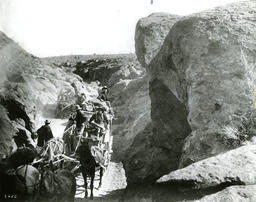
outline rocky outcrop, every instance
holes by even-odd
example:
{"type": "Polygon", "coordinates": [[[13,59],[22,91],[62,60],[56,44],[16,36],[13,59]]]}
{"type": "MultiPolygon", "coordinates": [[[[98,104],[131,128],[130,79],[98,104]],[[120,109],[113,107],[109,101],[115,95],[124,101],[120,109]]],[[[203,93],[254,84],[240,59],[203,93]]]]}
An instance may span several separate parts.
{"type": "Polygon", "coordinates": [[[136,26],[135,39],[135,48],[138,60],[142,64],[145,68],[158,53],[162,46],[165,38],[169,32],[174,23],[177,22],[180,17],[175,15],[171,15],[166,13],[154,13],[149,16],[141,19],[138,22],[136,26]]]}
{"type": "Polygon", "coordinates": [[[228,201],[236,201],[251,202],[256,200],[255,194],[256,188],[256,186],[254,185],[250,185],[246,186],[232,186],[225,189],[221,191],[214,194],[208,195],[198,200],[195,200],[195,202],[206,202],[213,201],[217,202],[228,201]]]}
{"type": "Polygon", "coordinates": [[[250,146],[244,146],[213,157],[208,158],[190,165],[188,167],[174,171],[164,176],[157,180],[158,183],[179,183],[188,184],[192,187],[196,189],[204,189],[223,185],[227,186],[234,185],[250,185],[256,183],[256,174],[255,170],[256,166],[256,148],[255,144],[250,146]]]}
{"type": "Polygon", "coordinates": [[[5,108],[0,105],[0,161],[8,156],[14,151],[15,151],[17,147],[13,139],[13,137],[17,131],[16,131],[11,122],[7,114],[7,112],[5,108]]]}
{"type": "Polygon", "coordinates": [[[65,101],[69,100],[68,104],[71,105],[75,103],[77,96],[83,92],[92,97],[96,97],[98,86],[93,84],[91,85],[83,83],[80,77],[55,66],[48,65],[24,50],[4,34],[0,32],[0,69],[1,73],[0,88],[0,107],[6,108],[1,113],[6,114],[2,116],[4,117],[7,115],[12,124],[17,130],[13,133],[9,132],[4,128],[10,128],[9,123],[5,117],[3,129],[3,130],[7,131],[2,134],[7,140],[2,142],[1,153],[9,154],[9,148],[14,147],[9,143],[14,143],[11,140],[13,136],[22,133],[26,135],[31,136],[39,126],[38,124],[42,124],[42,117],[56,117],[56,109],[59,103],[65,101]],[[20,123],[24,123],[24,126],[21,127],[20,123]]]}
{"type": "Polygon", "coordinates": [[[150,101],[148,91],[148,81],[147,77],[141,77],[131,80],[122,80],[114,85],[110,90],[110,97],[112,100],[112,105],[115,112],[115,120],[113,120],[113,128],[112,132],[113,136],[113,159],[117,161],[124,161],[128,158],[125,157],[126,152],[133,142],[137,135],[143,131],[147,125],[147,124],[151,122],[150,113],[150,101]]]}
{"type": "MultiPolygon", "coordinates": [[[[226,128],[228,126],[238,130],[242,121],[242,116],[246,115],[253,107],[255,92],[254,67],[254,50],[256,46],[253,42],[255,39],[255,26],[251,24],[255,19],[256,6],[255,2],[243,2],[203,13],[190,18],[185,19],[179,22],[174,29],[173,36],[176,36],[173,42],[177,44],[172,48],[176,53],[177,47],[181,47],[182,41],[187,41],[183,48],[179,50],[182,52],[173,56],[173,61],[179,61],[184,60],[177,66],[184,66],[183,70],[186,76],[184,78],[187,82],[186,88],[187,98],[186,104],[189,111],[188,120],[193,131],[187,140],[184,149],[184,153],[182,157],[181,166],[183,166],[206,157],[214,155],[229,149],[224,140],[231,140],[238,137],[231,137],[226,128]],[[184,25],[188,23],[192,26],[187,27],[186,31],[191,35],[178,39],[180,31],[184,32],[184,25]],[[192,152],[197,145],[189,144],[192,142],[199,142],[200,139],[200,146],[197,147],[196,152],[192,152]],[[191,53],[189,49],[195,50],[191,53]]],[[[235,132],[234,136],[240,135],[235,132]]]]}
{"type": "MultiPolygon", "coordinates": [[[[255,52],[256,46],[254,42],[256,38],[254,23],[255,19],[256,5],[254,1],[246,1],[237,3],[181,18],[175,21],[163,41],[153,40],[156,34],[152,33],[152,47],[145,48],[143,42],[136,40],[136,53],[141,63],[145,66],[150,79],[151,113],[155,134],[154,142],[159,139],[158,146],[165,146],[173,141],[178,143],[176,148],[172,147],[171,154],[176,154],[176,159],[179,163],[180,168],[203,159],[222,153],[239,146],[251,137],[247,135],[245,123],[251,118],[247,114],[254,114],[255,89],[256,83],[254,77],[255,73],[255,52]],[[173,135],[172,131],[179,127],[171,121],[165,121],[170,116],[174,116],[177,122],[184,126],[183,131],[179,130],[180,134],[173,135]],[[166,108],[182,109],[171,115],[160,110],[162,103],[166,103],[166,108]],[[150,50],[154,51],[155,47],[159,47],[156,55],[150,54],[150,50]],[[161,88],[153,88],[156,82],[161,84],[161,88]],[[172,95],[174,99],[167,100],[166,95],[172,95]],[[149,58],[146,63],[144,58],[149,58]],[[157,104],[153,105],[153,99],[157,104]],[[161,126],[161,120],[165,120],[161,126]],[[179,118],[174,115],[179,114],[179,118]],[[165,134],[163,139],[161,134],[165,134]]],[[[137,26],[138,33],[142,36],[149,37],[150,34],[137,26]]],[[[170,170],[177,169],[178,165],[174,165],[170,170]]],[[[155,30],[159,29],[155,25],[155,30]]]]}
{"type": "MultiPolygon", "coordinates": [[[[126,156],[124,160],[124,165],[126,172],[128,184],[147,182],[152,182],[162,175],[170,170],[178,168],[178,164],[181,153],[184,140],[190,132],[190,129],[186,117],[187,116],[185,107],[167,87],[162,81],[157,78],[153,79],[150,74],[145,82],[149,82],[148,92],[151,99],[150,114],[151,118],[149,118],[145,129],[138,133],[126,153],[126,156]]],[[[135,35],[137,56],[143,66],[145,66],[159,51],[166,35],[171,26],[177,21],[178,17],[164,14],[155,14],[139,21],[136,28],[136,37],[135,35]],[[157,23],[161,23],[158,26],[157,23]]]]}
{"type": "Polygon", "coordinates": [[[150,87],[149,91],[151,100],[151,118],[144,130],[137,135],[129,149],[126,153],[126,157],[124,160],[124,165],[126,172],[128,184],[146,182],[151,183],[159,177],[170,170],[176,169],[178,167],[179,157],[181,153],[184,139],[190,130],[186,120],[186,113],[184,107],[162,82],[158,80],[155,80],[149,83],[150,87]],[[160,115],[165,115],[161,117],[160,115]]]}

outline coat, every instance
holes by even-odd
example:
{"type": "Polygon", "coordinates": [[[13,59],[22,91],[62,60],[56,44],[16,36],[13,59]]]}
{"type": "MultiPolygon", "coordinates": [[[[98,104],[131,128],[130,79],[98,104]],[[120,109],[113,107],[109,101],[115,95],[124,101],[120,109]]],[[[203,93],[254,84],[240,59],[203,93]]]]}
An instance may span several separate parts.
{"type": "Polygon", "coordinates": [[[38,137],[38,141],[37,145],[40,147],[43,147],[46,142],[53,138],[52,130],[51,129],[49,125],[47,124],[45,125],[44,125],[37,130],[38,137]]]}

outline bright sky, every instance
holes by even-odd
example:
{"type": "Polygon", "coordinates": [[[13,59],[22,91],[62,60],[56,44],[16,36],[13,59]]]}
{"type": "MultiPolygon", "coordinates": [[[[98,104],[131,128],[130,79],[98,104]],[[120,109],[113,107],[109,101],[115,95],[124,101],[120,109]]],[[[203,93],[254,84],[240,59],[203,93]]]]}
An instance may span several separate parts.
{"type": "Polygon", "coordinates": [[[186,15],[239,0],[154,0],[152,5],[150,0],[0,0],[0,30],[5,32],[8,36],[12,38],[30,53],[40,57],[60,55],[79,54],[94,54],[127,53],[134,52],[134,36],[136,23],[141,17],[145,17],[154,12],[167,12],[173,14],[186,15]]]}

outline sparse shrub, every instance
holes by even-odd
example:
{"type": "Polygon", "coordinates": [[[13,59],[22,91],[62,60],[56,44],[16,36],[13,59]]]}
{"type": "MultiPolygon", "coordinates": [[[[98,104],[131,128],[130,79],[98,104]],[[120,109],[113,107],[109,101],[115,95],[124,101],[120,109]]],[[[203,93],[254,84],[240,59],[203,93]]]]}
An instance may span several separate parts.
{"type": "Polygon", "coordinates": [[[234,124],[235,123],[230,123],[224,127],[222,131],[225,135],[224,137],[223,135],[223,140],[224,144],[231,148],[235,148],[242,145],[245,141],[250,141],[253,136],[256,136],[256,109],[250,109],[244,114],[239,117],[240,119],[240,123],[238,122],[234,124]]]}

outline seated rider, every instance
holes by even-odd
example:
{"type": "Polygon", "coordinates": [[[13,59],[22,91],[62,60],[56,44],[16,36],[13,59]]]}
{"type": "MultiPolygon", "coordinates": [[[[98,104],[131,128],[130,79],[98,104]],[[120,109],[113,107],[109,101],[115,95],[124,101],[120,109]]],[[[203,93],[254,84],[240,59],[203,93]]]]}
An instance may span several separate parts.
{"type": "Polygon", "coordinates": [[[93,103],[88,100],[85,94],[86,93],[82,93],[77,102],[79,106],[81,106],[83,110],[89,111],[93,111],[94,109],[93,103]]]}
{"type": "Polygon", "coordinates": [[[104,112],[104,108],[98,108],[96,113],[92,115],[92,116],[89,121],[90,125],[95,129],[96,129],[96,135],[97,137],[102,136],[105,130],[105,124],[108,124],[108,119],[105,114],[104,112]]]}
{"type": "Polygon", "coordinates": [[[78,104],[81,105],[85,104],[87,102],[87,98],[85,94],[83,92],[79,98],[78,104]]]}
{"type": "Polygon", "coordinates": [[[101,101],[106,101],[104,102],[108,101],[107,94],[108,94],[108,90],[107,86],[103,86],[103,88],[102,88],[100,93],[99,94],[98,99],[101,101]]]}
{"type": "Polygon", "coordinates": [[[75,120],[76,124],[76,130],[78,135],[82,135],[84,131],[85,123],[87,120],[87,118],[82,111],[81,107],[78,105],[76,105],[76,112],[74,120],[75,120]]]}
{"type": "Polygon", "coordinates": [[[51,129],[50,126],[50,122],[49,120],[45,120],[45,125],[42,126],[37,130],[38,138],[37,146],[42,147],[44,146],[46,142],[53,138],[53,134],[51,129]]]}

